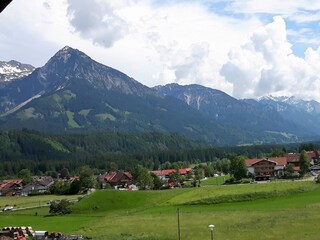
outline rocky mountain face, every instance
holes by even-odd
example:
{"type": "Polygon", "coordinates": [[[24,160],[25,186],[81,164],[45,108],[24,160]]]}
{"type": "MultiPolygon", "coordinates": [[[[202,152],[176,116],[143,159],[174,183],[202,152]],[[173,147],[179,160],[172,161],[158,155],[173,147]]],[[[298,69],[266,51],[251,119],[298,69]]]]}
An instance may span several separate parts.
{"type": "Polygon", "coordinates": [[[314,100],[307,101],[299,99],[295,97],[279,97],[268,96],[253,100],[244,100],[245,102],[253,104],[258,104],[261,109],[265,111],[268,110],[276,111],[280,116],[288,122],[293,122],[298,126],[313,132],[319,132],[320,130],[319,121],[320,123],[320,103],[314,100]]]}
{"type": "Polygon", "coordinates": [[[300,125],[293,121],[289,121],[282,116],[275,108],[266,106],[259,102],[254,100],[238,100],[221,91],[204,87],[199,85],[191,85],[183,86],[176,84],[168,84],[168,85],[154,87],[160,92],[165,95],[170,95],[183,101],[190,106],[196,109],[210,118],[216,119],[219,123],[235,129],[241,129],[242,131],[255,132],[254,134],[263,138],[263,134],[269,134],[280,135],[284,133],[291,133],[291,136],[310,136],[314,135],[310,129],[300,125]]]}
{"type": "Polygon", "coordinates": [[[26,64],[24,64],[13,60],[8,62],[2,61],[0,61],[0,83],[9,82],[9,81],[29,75],[35,69],[32,65],[26,64]]]}
{"type": "Polygon", "coordinates": [[[236,143],[236,137],[226,129],[213,120],[208,119],[178,99],[164,96],[157,91],[149,88],[124,74],[116,70],[98,63],[80,51],[69,47],[65,47],[54,55],[44,66],[35,70],[32,74],[11,83],[0,90],[0,110],[1,114],[0,125],[1,129],[11,129],[24,127],[51,133],[94,131],[106,131],[166,132],[175,132],[194,139],[199,139],[219,144],[236,143]]]}
{"type": "Polygon", "coordinates": [[[292,121],[288,121],[274,108],[254,100],[238,100],[220,91],[197,85],[182,86],[174,84],[149,88],[119,71],[96,62],[79,50],[68,47],[64,47],[53,56],[43,67],[35,69],[31,74],[12,81],[0,88],[0,129],[28,128],[50,133],[101,131],[130,132],[154,132],[177,133],[193,139],[205,141],[217,145],[230,145],[260,143],[271,143],[290,142],[309,139],[318,137],[318,135],[292,121]]]}

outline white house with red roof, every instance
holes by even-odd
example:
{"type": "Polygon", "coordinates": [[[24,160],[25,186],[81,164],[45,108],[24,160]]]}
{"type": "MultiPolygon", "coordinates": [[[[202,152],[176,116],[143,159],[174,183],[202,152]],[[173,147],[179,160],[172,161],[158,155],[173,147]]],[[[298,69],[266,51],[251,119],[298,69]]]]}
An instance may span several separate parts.
{"type": "MultiPolygon", "coordinates": [[[[167,180],[169,179],[169,175],[174,172],[178,172],[177,171],[176,169],[168,169],[164,170],[155,170],[150,172],[156,175],[161,179],[163,180],[167,180]]],[[[186,176],[188,173],[189,172],[193,170],[192,168],[183,168],[178,170],[179,175],[184,176],[186,176]]]]}
{"type": "Polygon", "coordinates": [[[247,168],[248,174],[251,173],[257,181],[258,180],[268,180],[273,177],[278,176],[283,176],[287,163],[287,158],[285,157],[274,157],[270,158],[263,158],[247,159],[245,162],[247,168]]]}

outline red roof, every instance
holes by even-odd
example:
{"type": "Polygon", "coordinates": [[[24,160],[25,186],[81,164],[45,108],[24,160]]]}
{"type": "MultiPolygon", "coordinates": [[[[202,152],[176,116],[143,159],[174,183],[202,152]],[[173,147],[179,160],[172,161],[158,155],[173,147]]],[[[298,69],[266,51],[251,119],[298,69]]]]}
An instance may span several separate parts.
{"type": "Polygon", "coordinates": [[[298,153],[290,153],[284,156],[287,158],[287,162],[290,163],[292,163],[299,162],[300,156],[300,154],[298,153]]]}
{"type": "MultiPolygon", "coordinates": [[[[175,169],[168,169],[164,170],[158,170],[150,171],[153,173],[158,176],[167,176],[171,174],[172,173],[178,171],[175,169]]],[[[186,175],[190,170],[191,172],[192,168],[181,168],[183,169],[179,169],[179,174],[182,175],[186,175]]]]}
{"type": "Polygon", "coordinates": [[[22,183],[23,179],[12,179],[8,180],[3,180],[0,186],[0,189],[8,189],[12,187],[14,185],[18,185],[22,183]]]}
{"type": "Polygon", "coordinates": [[[104,180],[108,182],[117,181],[122,177],[119,175],[125,175],[128,179],[132,179],[133,178],[131,173],[129,172],[121,172],[113,171],[108,173],[104,176],[104,180]]]}
{"type": "Polygon", "coordinates": [[[258,162],[264,160],[268,161],[275,162],[277,166],[281,166],[281,165],[285,166],[287,163],[287,158],[285,157],[272,157],[270,158],[263,158],[247,159],[245,162],[246,166],[249,167],[258,162]]]}
{"type": "MultiPolygon", "coordinates": [[[[286,155],[288,163],[295,163],[300,161],[300,153],[290,153],[286,155]]],[[[307,151],[306,153],[309,161],[312,161],[312,159],[317,157],[317,155],[315,151],[307,151]]],[[[318,154],[319,156],[319,151],[318,154]]]]}

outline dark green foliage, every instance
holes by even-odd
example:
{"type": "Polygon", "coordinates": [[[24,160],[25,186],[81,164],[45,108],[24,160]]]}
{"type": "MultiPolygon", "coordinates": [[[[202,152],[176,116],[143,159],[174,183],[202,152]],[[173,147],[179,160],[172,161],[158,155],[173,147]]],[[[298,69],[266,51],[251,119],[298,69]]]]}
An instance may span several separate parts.
{"type": "Polygon", "coordinates": [[[320,175],[318,175],[316,179],[316,183],[320,183],[320,175]]]}
{"type": "Polygon", "coordinates": [[[170,182],[179,183],[181,178],[180,173],[179,175],[178,171],[176,171],[169,174],[169,180],[170,182]]]}
{"type": "Polygon", "coordinates": [[[71,184],[69,189],[68,194],[72,195],[77,194],[80,192],[81,188],[81,182],[78,180],[74,180],[71,184]]]}
{"type": "Polygon", "coordinates": [[[153,179],[153,189],[156,190],[160,190],[162,187],[164,183],[164,181],[162,180],[156,175],[152,173],[151,174],[151,175],[153,179]]]}
{"type": "Polygon", "coordinates": [[[236,156],[231,159],[230,167],[230,171],[233,175],[236,180],[239,180],[245,177],[246,176],[246,172],[245,159],[247,159],[247,157],[245,156],[236,156]]]}
{"type": "Polygon", "coordinates": [[[154,179],[148,169],[145,168],[140,165],[137,165],[132,173],[135,181],[140,190],[152,189],[154,187],[153,183],[154,185],[153,179],[154,179]]]}
{"type": "Polygon", "coordinates": [[[79,178],[80,180],[80,186],[85,189],[89,189],[95,187],[96,183],[95,179],[93,177],[93,170],[88,166],[84,166],[80,168],[79,178]]]}
{"type": "MultiPolygon", "coordinates": [[[[61,178],[67,178],[71,175],[78,175],[80,167],[86,165],[95,170],[95,173],[99,173],[121,169],[131,171],[135,165],[139,164],[150,170],[162,169],[181,168],[189,167],[190,164],[209,163],[209,169],[204,169],[206,174],[212,175],[212,167],[214,171],[226,173],[230,171],[230,159],[238,155],[245,155],[251,158],[269,156],[274,150],[282,147],[271,145],[231,147],[211,147],[203,143],[186,139],[176,134],[169,135],[158,133],[103,133],[58,135],[54,136],[44,135],[34,131],[24,129],[5,132],[0,132],[0,179],[3,179],[18,175],[19,171],[26,169],[30,170],[31,174],[35,174],[39,175],[44,174],[52,176],[56,178],[59,172],[61,178]],[[37,141],[33,142],[35,138],[37,141]]],[[[287,152],[296,152],[299,147],[297,144],[283,146],[287,152]]]]}
{"type": "Polygon", "coordinates": [[[49,190],[51,194],[64,195],[68,195],[70,191],[70,183],[65,181],[59,180],[60,181],[55,181],[54,184],[49,187],[49,190]]]}
{"type": "Polygon", "coordinates": [[[18,176],[19,178],[23,179],[23,182],[21,182],[25,185],[29,183],[30,181],[31,183],[32,177],[31,173],[29,169],[23,169],[19,171],[18,176]]]}
{"type": "Polygon", "coordinates": [[[67,200],[62,200],[59,202],[53,202],[49,207],[49,213],[53,214],[54,215],[62,215],[69,214],[71,213],[71,209],[72,203],[67,200]]]}
{"type": "Polygon", "coordinates": [[[302,174],[303,175],[304,175],[308,172],[310,167],[310,163],[308,159],[308,157],[305,150],[303,150],[302,152],[301,150],[299,162],[300,170],[302,174]]]}

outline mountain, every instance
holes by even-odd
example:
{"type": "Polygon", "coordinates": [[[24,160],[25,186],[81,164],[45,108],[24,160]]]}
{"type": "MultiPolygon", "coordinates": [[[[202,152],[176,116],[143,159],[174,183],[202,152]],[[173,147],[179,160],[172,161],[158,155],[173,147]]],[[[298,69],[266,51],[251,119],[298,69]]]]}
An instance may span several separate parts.
{"type": "Polygon", "coordinates": [[[151,88],[145,86],[134,79],[115,69],[98,63],[79,50],[66,46],[55,54],[44,66],[36,69],[30,74],[9,82],[0,89],[0,129],[28,128],[51,134],[94,132],[101,131],[124,132],[152,132],[177,133],[192,139],[205,141],[217,145],[230,145],[260,143],[278,143],[308,140],[318,135],[283,118],[280,113],[271,108],[261,107],[260,102],[252,100],[252,103],[238,100],[220,91],[203,87],[198,85],[181,86],[173,84],[161,87],[151,88]]]}
{"type": "Polygon", "coordinates": [[[162,93],[179,99],[208,117],[216,119],[219,123],[234,129],[247,132],[248,135],[255,135],[255,137],[266,140],[272,138],[272,135],[279,140],[281,139],[279,136],[283,135],[284,138],[288,138],[292,140],[297,136],[309,137],[315,134],[305,128],[301,127],[296,124],[285,119],[273,108],[263,108],[258,104],[254,104],[244,101],[238,100],[221,91],[194,84],[183,86],[176,84],[167,84],[169,85],[155,87],[155,89],[162,93]]]}
{"type": "Polygon", "coordinates": [[[0,110],[1,114],[0,125],[1,129],[28,128],[50,133],[97,131],[107,130],[112,131],[127,131],[144,132],[148,131],[175,132],[191,138],[203,140],[219,144],[234,144],[240,139],[236,135],[218,124],[215,120],[209,119],[204,116],[178,99],[165,96],[156,91],[145,86],[121,72],[96,62],[80,51],[69,47],[65,47],[55,54],[43,67],[35,69],[32,74],[12,82],[0,91],[0,110]]]}
{"type": "Polygon", "coordinates": [[[21,77],[29,75],[35,68],[31,65],[27,64],[24,64],[13,60],[8,62],[2,61],[0,61],[0,83],[6,82],[10,81],[14,79],[21,78],[21,77]]]}
{"type": "Polygon", "coordinates": [[[284,97],[286,96],[278,97],[270,96],[266,96],[260,98],[256,100],[244,100],[245,102],[253,104],[257,104],[264,110],[269,110],[276,111],[284,120],[292,122],[300,127],[316,133],[320,131],[320,124],[319,126],[320,118],[320,103],[314,100],[308,101],[296,98],[297,97],[284,97]]]}
{"type": "Polygon", "coordinates": [[[265,96],[257,99],[257,101],[264,104],[265,105],[272,105],[272,106],[277,108],[277,111],[284,111],[290,106],[300,110],[307,113],[315,115],[320,114],[320,103],[314,100],[307,101],[294,97],[295,96],[288,97],[284,96],[276,97],[272,96],[265,96]]]}

